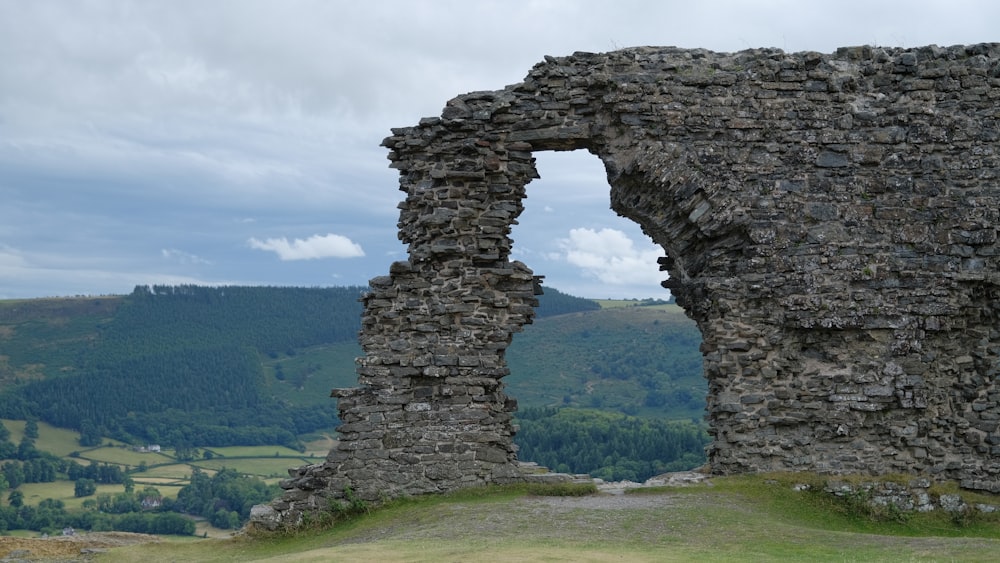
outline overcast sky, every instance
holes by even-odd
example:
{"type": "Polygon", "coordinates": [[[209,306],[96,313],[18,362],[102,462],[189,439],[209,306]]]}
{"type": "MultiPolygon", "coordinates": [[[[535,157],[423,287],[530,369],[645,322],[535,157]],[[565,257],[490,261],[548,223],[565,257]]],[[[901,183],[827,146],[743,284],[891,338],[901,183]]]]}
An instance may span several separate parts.
{"type": "MultiPolygon", "coordinates": [[[[406,255],[396,236],[398,180],[379,144],[391,127],[415,125],[421,117],[439,115],[447,99],[469,91],[498,89],[519,82],[542,57],[650,44],[733,51],[756,47],[832,52],[839,46],[870,44],[899,47],[1000,41],[1000,1],[944,1],[669,0],[627,1],[380,1],[240,0],[226,1],[0,0],[0,298],[130,293],[136,284],[363,285],[406,255]]],[[[526,210],[514,232],[515,256],[546,277],[546,285],[584,297],[667,297],[655,259],[662,254],[635,225],[611,212],[603,168],[594,156],[575,153],[538,153],[540,179],[529,184],[526,210]]]]}

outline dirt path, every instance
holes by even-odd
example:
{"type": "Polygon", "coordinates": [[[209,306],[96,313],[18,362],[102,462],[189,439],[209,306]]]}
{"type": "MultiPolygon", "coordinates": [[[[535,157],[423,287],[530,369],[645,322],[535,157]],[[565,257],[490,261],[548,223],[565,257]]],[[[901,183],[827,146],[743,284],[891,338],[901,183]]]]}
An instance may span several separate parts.
{"type": "Polygon", "coordinates": [[[57,536],[46,538],[29,538],[0,536],[0,561],[36,560],[66,562],[87,561],[94,555],[115,547],[156,542],[160,541],[159,537],[153,535],[122,532],[97,532],[93,533],[83,533],[71,536],[57,536]]]}

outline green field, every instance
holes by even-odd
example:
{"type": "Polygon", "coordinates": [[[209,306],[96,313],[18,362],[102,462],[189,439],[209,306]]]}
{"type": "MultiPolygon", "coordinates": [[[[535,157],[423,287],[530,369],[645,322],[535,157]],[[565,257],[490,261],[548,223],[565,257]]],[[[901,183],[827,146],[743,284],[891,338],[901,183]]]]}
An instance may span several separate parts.
{"type": "Polygon", "coordinates": [[[215,457],[223,457],[227,458],[238,457],[299,457],[303,456],[300,452],[284,446],[233,446],[229,447],[225,447],[207,448],[215,457]]]}
{"type": "Polygon", "coordinates": [[[149,479],[168,479],[186,484],[189,481],[192,469],[191,465],[187,463],[172,463],[174,464],[163,465],[149,468],[145,471],[139,472],[133,474],[136,480],[149,479]]]}
{"type": "MultiPolygon", "coordinates": [[[[79,432],[58,428],[39,422],[39,437],[35,443],[36,450],[48,452],[83,465],[91,463],[104,463],[122,466],[129,474],[138,490],[147,485],[155,487],[166,497],[176,497],[178,490],[189,483],[192,470],[196,467],[210,475],[222,468],[230,468],[240,473],[272,482],[288,477],[288,469],[322,461],[323,457],[311,457],[283,445],[204,448],[198,460],[178,461],[173,450],[166,449],[161,452],[141,452],[114,440],[104,440],[105,445],[92,448],[82,448],[79,444],[79,432]],[[147,469],[143,471],[136,470],[144,462],[147,469]],[[204,452],[210,452],[211,459],[204,459],[204,452]]],[[[24,504],[34,506],[46,499],[60,500],[69,508],[79,508],[86,499],[94,496],[79,498],[74,495],[74,483],[64,479],[45,483],[23,483],[19,488],[24,494],[24,504]]],[[[18,444],[23,437],[25,421],[4,419],[3,423],[11,433],[11,440],[18,444]]],[[[124,492],[124,485],[98,485],[97,494],[124,492]]],[[[1,501],[7,501],[4,494],[1,501]]]]}
{"type": "Polygon", "coordinates": [[[293,458],[241,458],[235,459],[227,458],[197,461],[191,462],[191,465],[204,469],[217,470],[228,468],[234,469],[243,474],[255,476],[262,478],[288,478],[288,468],[297,467],[308,464],[321,462],[323,458],[307,458],[303,457],[293,458]]]}
{"type": "Polygon", "coordinates": [[[136,451],[129,446],[111,447],[107,446],[80,451],[78,458],[95,462],[110,463],[134,468],[143,463],[150,466],[173,462],[174,458],[164,453],[136,451]]]}
{"type": "Polygon", "coordinates": [[[24,504],[34,506],[43,500],[48,499],[61,500],[67,508],[80,508],[83,501],[89,498],[94,498],[98,494],[106,493],[111,494],[124,492],[124,486],[120,484],[110,485],[98,485],[95,496],[81,497],[76,497],[74,493],[75,483],[63,480],[49,483],[30,483],[22,484],[19,488],[24,494],[24,504]]]}
{"type": "Polygon", "coordinates": [[[1000,550],[1000,525],[997,518],[986,514],[978,521],[960,523],[943,513],[920,513],[901,521],[861,517],[831,495],[793,489],[794,480],[779,476],[716,478],[711,486],[648,490],[638,494],[615,495],[603,493],[580,497],[548,497],[509,489],[475,490],[396,501],[385,507],[334,526],[286,536],[240,537],[234,539],[152,544],[115,549],[99,557],[100,561],[140,560],[149,563],[173,561],[212,562],[260,561],[277,562],[329,561],[360,562],[514,561],[593,562],[713,562],[808,561],[812,562],[993,561],[1000,550]]]}
{"type": "MultiPolygon", "coordinates": [[[[39,437],[36,441],[36,446],[39,450],[46,451],[61,457],[68,456],[71,452],[83,450],[79,444],[79,433],[75,431],[52,426],[43,422],[38,422],[39,437]]],[[[26,421],[5,419],[1,421],[11,433],[10,440],[17,445],[23,438],[26,421]]],[[[108,441],[119,445],[121,442],[108,441]]]]}

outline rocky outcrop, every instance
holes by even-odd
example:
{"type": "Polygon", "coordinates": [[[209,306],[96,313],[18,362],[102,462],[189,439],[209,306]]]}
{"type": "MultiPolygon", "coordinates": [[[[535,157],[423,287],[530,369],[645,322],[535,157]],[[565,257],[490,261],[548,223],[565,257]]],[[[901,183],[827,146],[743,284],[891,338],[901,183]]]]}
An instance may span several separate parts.
{"type": "Polygon", "coordinates": [[[441,115],[394,131],[384,142],[407,197],[400,205],[399,237],[408,245],[409,259],[373,281],[365,306],[358,388],[335,390],[342,420],[340,441],[325,463],[294,470],[284,497],[272,505],[271,524],[295,523],[302,513],[350,493],[365,498],[440,491],[519,478],[510,417],[515,403],[503,393],[504,353],[514,333],[531,321],[536,278],[526,266],[510,260],[510,228],[521,211],[527,182],[536,177],[533,151],[585,149],[605,163],[613,210],[636,221],[664,251],[665,284],[702,331],[705,375],[709,381],[710,469],[717,474],[781,470],[871,474],[903,473],[960,481],[967,487],[1000,492],[1000,281],[997,240],[1000,198],[1000,44],[908,49],[848,47],[831,54],[752,50],[729,54],[671,48],[644,48],[544,59],[522,82],[500,90],[470,93],[448,101],[441,115]]]}

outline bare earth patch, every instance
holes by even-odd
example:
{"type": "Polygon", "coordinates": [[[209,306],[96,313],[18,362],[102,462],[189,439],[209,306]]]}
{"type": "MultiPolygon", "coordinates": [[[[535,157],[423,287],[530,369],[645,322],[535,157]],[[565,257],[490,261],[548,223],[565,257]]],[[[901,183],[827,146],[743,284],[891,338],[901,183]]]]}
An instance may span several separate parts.
{"type": "Polygon", "coordinates": [[[67,536],[55,536],[47,538],[27,538],[0,536],[0,560],[34,560],[67,562],[76,561],[88,561],[94,555],[116,547],[157,542],[161,541],[159,537],[153,535],[122,532],[96,532],[67,536]]]}

